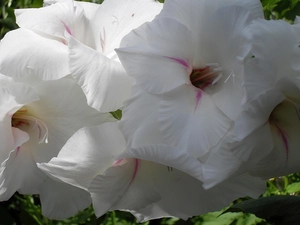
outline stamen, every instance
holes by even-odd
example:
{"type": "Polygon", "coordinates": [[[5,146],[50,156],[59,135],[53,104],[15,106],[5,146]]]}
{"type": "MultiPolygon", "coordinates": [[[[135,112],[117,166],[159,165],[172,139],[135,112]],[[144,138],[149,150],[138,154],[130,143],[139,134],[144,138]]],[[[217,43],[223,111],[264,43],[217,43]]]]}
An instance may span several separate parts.
{"type": "Polygon", "coordinates": [[[233,80],[235,76],[232,70],[231,72],[224,82],[225,84],[232,76],[233,78],[233,80]]]}
{"type": "Polygon", "coordinates": [[[219,67],[219,64],[217,63],[207,63],[206,65],[209,67],[219,67]]]}
{"type": "Polygon", "coordinates": [[[221,73],[217,76],[219,77],[217,77],[213,80],[212,85],[216,84],[223,76],[223,74],[221,73]]]}
{"type": "Polygon", "coordinates": [[[40,141],[37,143],[44,143],[42,142],[48,143],[48,129],[45,123],[42,121],[38,119],[37,118],[38,123],[39,133],[39,137],[40,141]],[[45,132],[41,140],[42,133],[42,129],[40,125],[42,125],[42,126],[45,130],[45,132]]]}
{"type": "Polygon", "coordinates": [[[32,116],[20,114],[20,111],[17,112],[17,113],[13,115],[13,119],[11,120],[20,120],[15,123],[12,122],[12,126],[17,127],[23,125],[29,125],[31,124],[27,121],[33,122],[32,129],[30,130],[34,130],[37,126],[39,130],[39,142],[37,143],[44,143],[42,142],[48,143],[48,129],[45,123],[42,121],[32,116]],[[44,130],[44,134],[43,132],[44,130]]]}
{"type": "Polygon", "coordinates": [[[172,172],[173,171],[173,167],[167,166],[167,168],[168,172],[172,172]]]}
{"type": "Polygon", "coordinates": [[[198,88],[202,89],[202,90],[207,87],[207,86],[216,84],[223,76],[222,71],[223,71],[222,67],[220,67],[218,63],[207,63],[205,67],[198,69],[193,69],[191,74],[190,75],[190,80],[193,85],[198,88]]]}

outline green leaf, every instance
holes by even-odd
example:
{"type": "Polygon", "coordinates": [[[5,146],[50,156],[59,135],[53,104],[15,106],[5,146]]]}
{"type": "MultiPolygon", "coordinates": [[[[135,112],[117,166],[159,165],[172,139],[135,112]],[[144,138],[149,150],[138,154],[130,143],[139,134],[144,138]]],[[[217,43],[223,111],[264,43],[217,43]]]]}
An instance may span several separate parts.
{"type": "Polygon", "coordinates": [[[113,116],[115,118],[118,120],[121,120],[122,116],[122,110],[116,110],[118,111],[110,112],[113,116]]]}
{"type": "Polygon", "coordinates": [[[293,183],[289,185],[288,185],[286,189],[287,192],[289,193],[293,193],[300,192],[300,183],[293,183]]]}
{"type": "Polygon", "coordinates": [[[15,24],[15,18],[14,9],[10,7],[6,7],[6,10],[8,18],[11,18],[15,24]]]}
{"type": "Polygon", "coordinates": [[[261,2],[263,6],[264,7],[271,8],[272,9],[276,6],[279,1],[280,3],[280,0],[262,0],[261,2]]]}
{"type": "Polygon", "coordinates": [[[16,29],[18,28],[17,24],[14,22],[12,18],[8,18],[4,19],[0,19],[0,25],[2,25],[2,26],[7,28],[11,30],[16,29]]]}
{"type": "Polygon", "coordinates": [[[262,224],[266,224],[264,220],[255,216],[255,215],[247,213],[247,214],[240,212],[231,212],[225,213],[217,212],[213,212],[201,216],[193,218],[194,225],[234,225],[232,224],[239,225],[249,225],[262,224]]]}
{"type": "Polygon", "coordinates": [[[291,10],[286,11],[284,17],[289,20],[293,22],[295,20],[296,16],[299,16],[300,14],[300,3],[299,1],[296,5],[295,4],[291,10]]]}
{"type": "Polygon", "coordinates": [[[254,214],[258,217],[266,219],[269,222],[280,225],[284,224],[293,225],[299,225],[300,217],[300,197],[294,196],[272,196],[256,199],[251,199],[234,205],[224,212],[230,212],[232,211],[237,212],[237,211],[250,213],[254,214]]]}

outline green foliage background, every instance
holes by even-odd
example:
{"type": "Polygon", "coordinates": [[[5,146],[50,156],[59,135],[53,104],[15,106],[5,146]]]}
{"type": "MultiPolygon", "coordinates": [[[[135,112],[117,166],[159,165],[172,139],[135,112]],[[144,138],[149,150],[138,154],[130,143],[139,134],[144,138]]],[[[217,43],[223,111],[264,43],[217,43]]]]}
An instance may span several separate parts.
{"type": "MultiPolygon", "coordinates": [[[[16,193],[11,199],[5,202],[0,202],[0,225],[74,225],[78,224],[97,225],[132,225],[137,224],[135,219],[130,213],[118,211],[109,212],[100,218],[95,217],[92,207],[89,208],[68,219],[61,221],[51,220],[42,216],[40,202],[38,196],[27,196],[16,193]]],[[[260,212],[264,212],[270,217],[259,218],[254,215],[246,212],[252,211],[246,209],[245,204],[248,204],[249,198],[237,199],[233,204],[238,204],[228,209],[226,208],[218,212],[213,212],[192,218],[186,221],[175,218],[168,218],[153,220],[142,224],[145,225],[237,225],[253,225],[282,224],[283,220],[279,220],[277,215],[269,215],[272,207],[268,207],[267,211],[263,211],[264,209],[259,208],[260,212]]],[[[43,0],[0,0],[0,38],[2,38],[8,31],[19,28],[15,22],[14,9],[19,8],[23,8],[42,7],[43,0]]],[[[261,0],[263,5],[266,19],[283,19],[292,23],[297,15],[300,15],[300,0],[261,0]]],[[[300,193],[300,173],[296,173],[288,176],[271,179],[267,183],[267,192],[261,196],[262,200],[266,199],[270,196],[295,196],[296,202],[300,193]]],[[[294,211],[287,206],[285,214],[291,217],[300,213],[298,211],[294,211]]],[[[90,0],[90,2],[100,3],[104,0],[90,0]]],[[[297,219],[296,223],[290,222],[289,225],[300,224],[297,219]]],[[[116,112],[114,116],[119,117],[120,112],[116,112]]],[[[296,204],[300,207],[300,201],[296,204]]],[[[260,207],[256,205],[254,208],[260,207]]]]}

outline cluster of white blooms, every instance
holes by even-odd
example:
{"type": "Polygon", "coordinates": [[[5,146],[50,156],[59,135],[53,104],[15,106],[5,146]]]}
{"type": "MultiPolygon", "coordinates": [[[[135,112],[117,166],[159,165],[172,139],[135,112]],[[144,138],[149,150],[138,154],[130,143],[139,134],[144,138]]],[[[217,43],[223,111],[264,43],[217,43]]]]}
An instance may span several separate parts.
{"type": "Polygon", "coordinates": [[[39,194],[44,215],[50,218],[63,219],[71,216],[93,204],[96,216],[100,216],[111,210],[128,210],[140,221],[173,216],[184,219],[211,211],[218,210],[240,197],[248,196],[256,198],[265,191],[265,181],[272,177],[300,171],[300,30],[300,18],[292,25],[284,21],[268,21],[263,19],[263,10],[259,0],[165,0],[164,4],[151,0],[106,0],[101,5],[70,0],[44,0],[44,7],[37,9],[23,9],[15,11],[18,29],[10,32],[0,41],[0,130],[0,201],[8,200],[16,191],[22,194],[39,194]],[[121,120],[114,119],[111,113],[119,109],[123,111],[121,120]]]}

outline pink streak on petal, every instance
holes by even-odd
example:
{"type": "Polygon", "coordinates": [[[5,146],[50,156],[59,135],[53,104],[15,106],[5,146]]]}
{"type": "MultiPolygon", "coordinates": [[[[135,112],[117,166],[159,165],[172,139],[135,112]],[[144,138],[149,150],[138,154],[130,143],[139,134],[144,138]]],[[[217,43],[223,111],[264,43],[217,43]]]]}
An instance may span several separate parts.
{"type": "Polygon", "coordinates": [[[197,94],[196,95],[196,102],[194,111],[196,111],[197,108],[202,97],[202,91],[198,89],[197,91],[196,89],[197,94]]]}
{"type": "Polygon", "coordinates": [[[282,129],[280,129],[276,124],[276,127],[278,131],[278,133],[282,140],[284,144],[286,153],[286,163],[288,159],[288,153],[289,149],[288,142],[286,135],[282,129]]]}
{"type": "Polygon", "coordinates": [[[124,159],[120,159],[116,161],[113,165],[114,166],[118,166],[123,160],[124,159]]]}
{"type": "Polygon", "coordinates": [[[100,34],[100,40],[102,51],[103,54],[105,52],[106,38],[106,34],[104,26],[103,28],[103,37],[101,32],[100,34]]]}
{"type": "Polygon", "coordinates": [[[16,151],[15,158],[17,156],[20,150],[20,146],[19,145],[16,149],[16,151]]]}
{"type": "Polygon", "coordinates": [[[72,35],[72,33],[69,27],[62,21],[61,21],[63,24],[67,32],[71,35],[72,35]]]}
{"type": "Polygon", "coordinates": [[[67,45],[67,42],[64,40],[62,40],[62,43],[65,45],[67,45]]]}
{"type": "Polygon", "coordinates": [[[184,60],[179,58],[169,57],[165,57],[172,60],[184,66],[188,69],[190,69],[190,67],[188,63],[189,62],[187,62],[184,60]]]}
{"type": "Polygon", "coordinates": [[[135,164],[132,179],[131,177],[130,185],[132,183],[136,176],[137,172],[139,168],[139,159],[133,159],[135,160],[135,164]]]}

